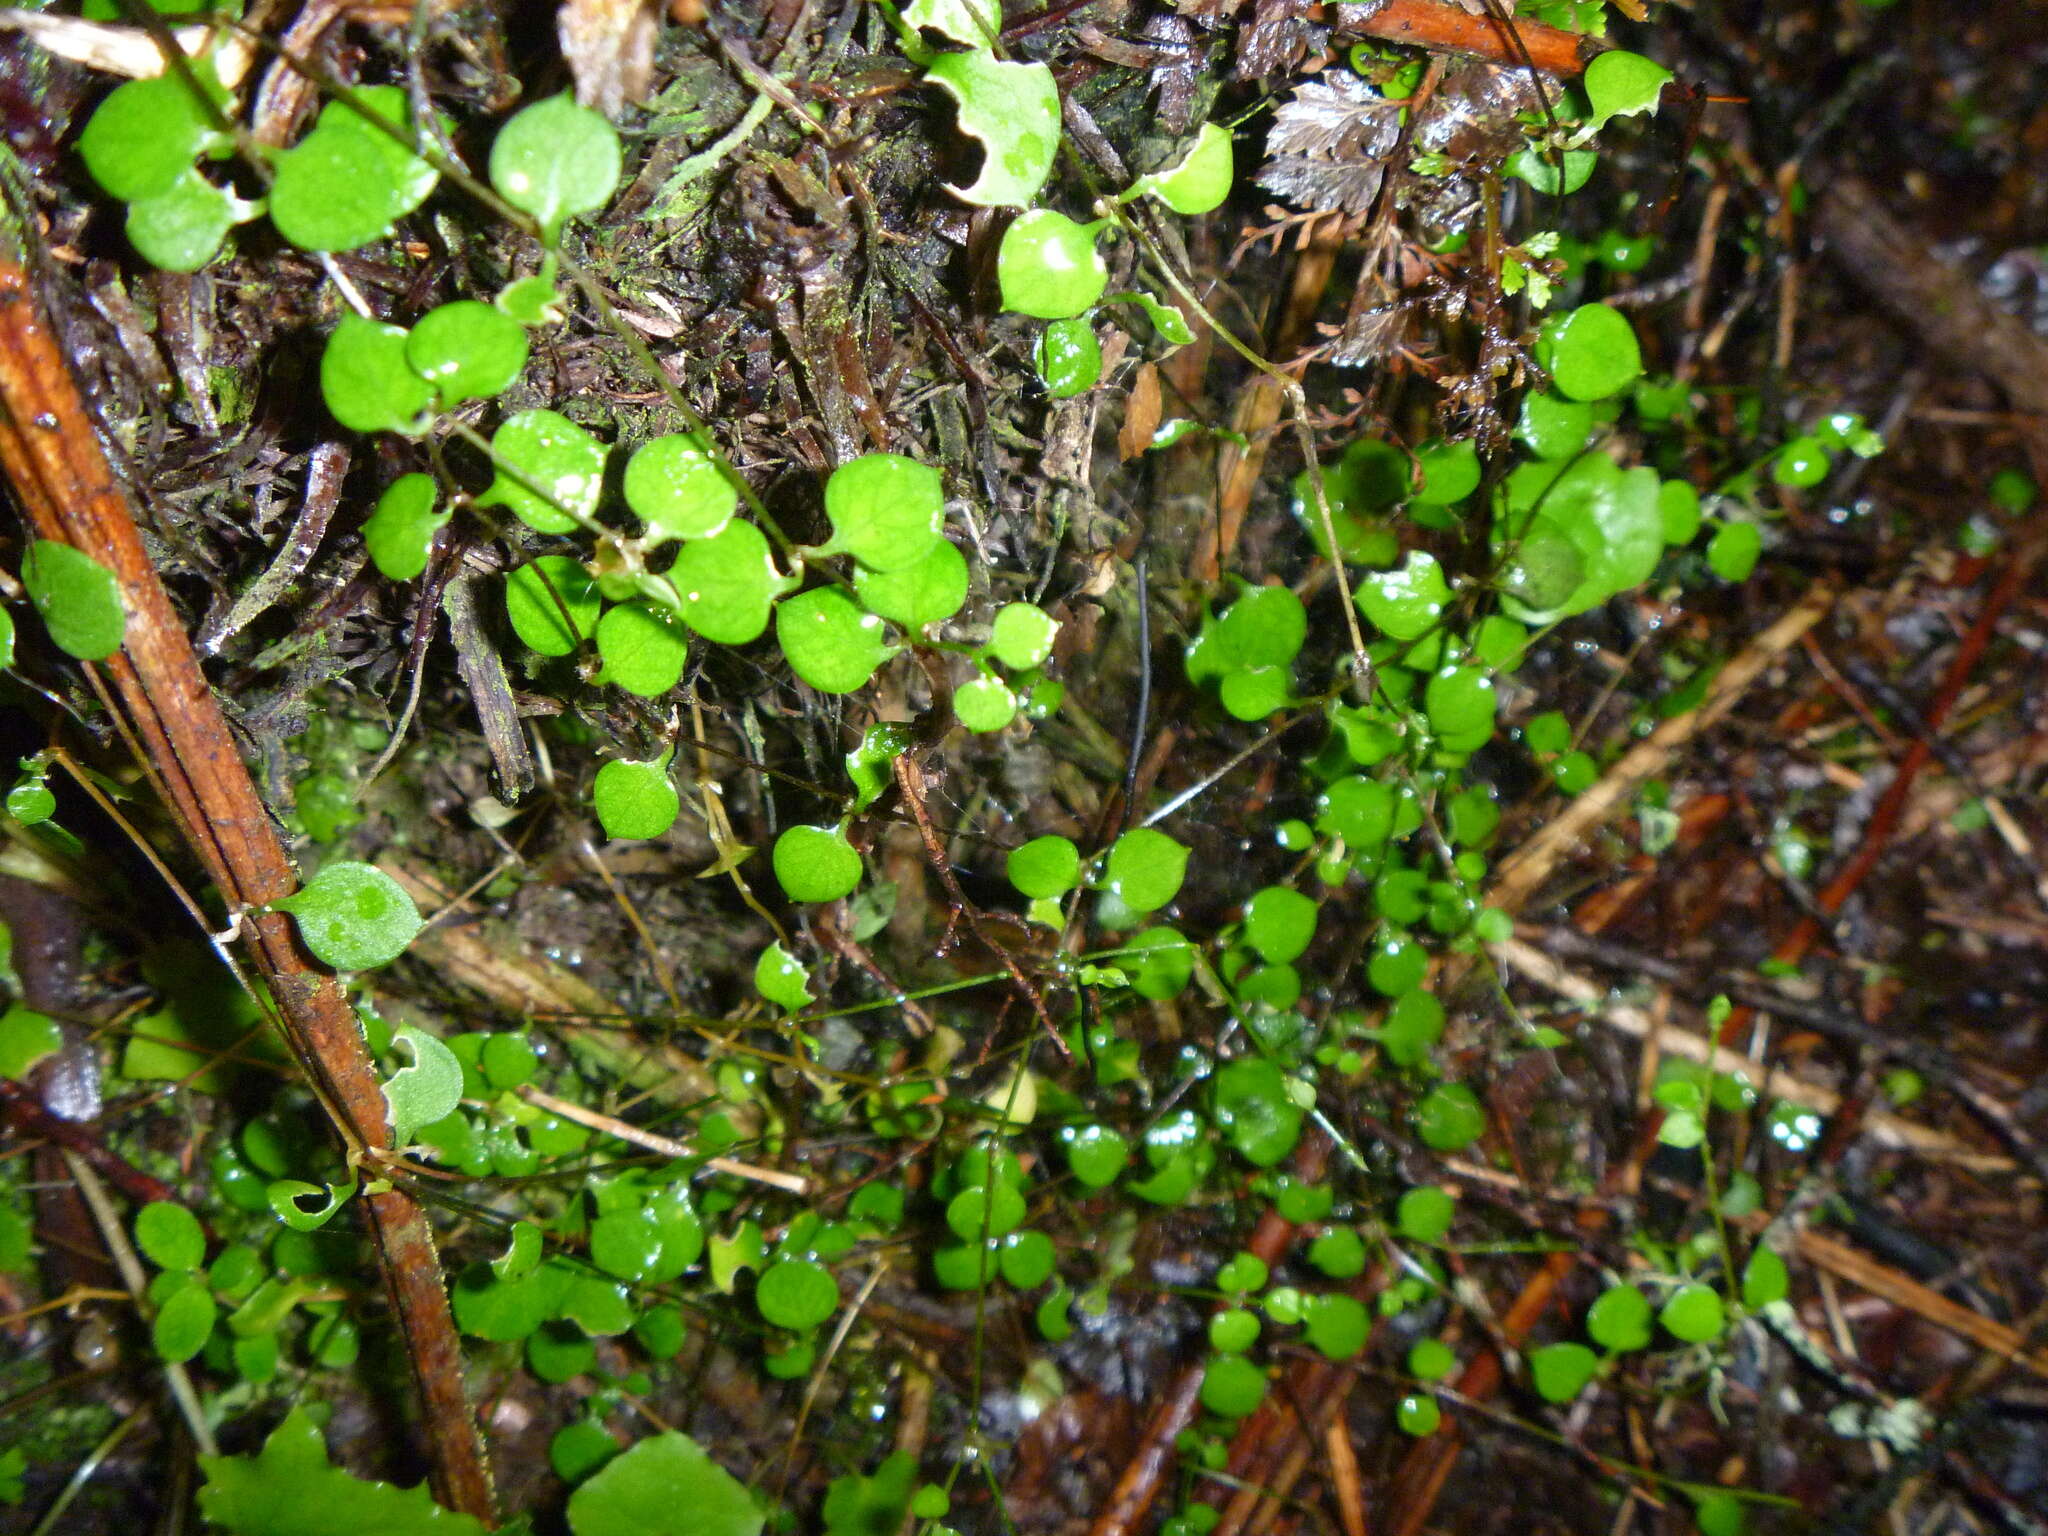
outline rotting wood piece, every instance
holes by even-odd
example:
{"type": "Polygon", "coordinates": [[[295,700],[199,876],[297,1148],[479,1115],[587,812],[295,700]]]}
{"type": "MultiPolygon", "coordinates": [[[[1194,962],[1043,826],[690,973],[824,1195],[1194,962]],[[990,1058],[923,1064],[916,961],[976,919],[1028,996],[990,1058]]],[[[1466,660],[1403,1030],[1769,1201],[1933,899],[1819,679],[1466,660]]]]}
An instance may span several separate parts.
{"type": "MultiPolygon", "coordinates": [[[[129,727],[132,741],[195,854],[239,921],[246,950],[277,1004],[285,1037],[351,1151],[383,1152],[390,1146],[383,1095],[353,1010],[335,978],[310,960],[284,914],[260,910],[297,889],[298,880],[148,555],[53,331],[41,317],[18,248],[0,251],[0,461],[36,537],[70,544],[112,570],[128,619],[123,648],[97,666],[114,687],[106,702],[129,727]]],[[[364,1208],[421,1400],[436,1497],[450,1507],[495,1525],[494,1502],[481,1437],[463,1387],[460,1348],[428,1218],[409,1192],[392,1187],[364,1197],[364,1208]]],[[[0,215],[0,236],[13,236],[11,215],[0,215]]]]}

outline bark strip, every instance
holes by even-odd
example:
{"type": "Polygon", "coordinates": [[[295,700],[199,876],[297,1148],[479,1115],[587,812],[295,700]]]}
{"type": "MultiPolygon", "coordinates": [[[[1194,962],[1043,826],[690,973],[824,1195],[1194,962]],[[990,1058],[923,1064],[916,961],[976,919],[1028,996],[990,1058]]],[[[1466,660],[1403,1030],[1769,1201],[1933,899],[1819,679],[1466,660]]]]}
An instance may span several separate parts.
{"type": "MultiPolygon", "coordinates": [[[[283,1033],[350,1148],[387,1149],[389,1137],[381,1088],[353,1011],[335,979],[301,950],[287,916],[254,910],[290,894],[300,884],[139,535],[53,330],[38,312],[27,272],[8,253],[0,253],[0,460],[36,537],[71,544],[114,571],[128,616],[123,649],[99,665],[151,773],[191,847],[233,911],[244,912],[241,934],[282,1015],[283,1033]]],[[[481,1439],[463,1388],[460,1349],[428,1219],[409,1193],[396,1189],[364,1199],[365,1210],[421,1397],[435,1494],[447,1506],[494,1524],[493,1500],[481,1439]]]]}

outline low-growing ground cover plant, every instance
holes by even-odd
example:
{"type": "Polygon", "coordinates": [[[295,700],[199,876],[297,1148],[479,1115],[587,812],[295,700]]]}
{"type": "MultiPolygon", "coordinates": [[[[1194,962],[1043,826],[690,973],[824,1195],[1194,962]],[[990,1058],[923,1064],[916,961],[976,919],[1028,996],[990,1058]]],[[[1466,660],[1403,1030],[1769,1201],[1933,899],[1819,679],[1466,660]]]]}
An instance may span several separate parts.
{"type": "MultiPolygon", "coordinates": [[[[1992,1102],[1941,1054],[1871,1034],[1934,943],[1874,940],[1840,916],[1900,815],[1867,807],[1933,757],[1912,671],[1829,654],[1931,632],[1885,600],[1819,629],[1850,580],[1829,528],[1871,534],[1872,591],[1979,581],[2032,511],[2033,481],[2005,468],[1931,553],[1865,503],[1906,419],[1840,367],[1787,383],[1798,283],[1772,337],[1743,330],[1805,194],[1701,120],[1709,68],[1675,22],[1608,39],[1608,6],[1543,3],[1481,38],[1463,7],[1407,3],[1383,17],[1158,8],[1119,22],[920,0],[606,25],[565,7],[558,56],[500,14],[355,18],[257,65],[220,17],[166,64],[156,26],[86,35],[143,49],[157,73],[89,86],[34,183],[6,165],[8,249],[87,252],[94,312],[156,363],[93,394],[134,495],[137,558],[74,535],[61,505],[123,495],[30,449],[50,369],[1,359],[8,469],[32,530],[3,562],[10,706],[29,730],[7,806],[8,876],[73,903],[52,930],[0,885],[8,1123],[44,1151],[0,1163],[0,1261],[24,1352],[14,1403],[95,1388],[0,1463],[0,1497],[40,1523],[198,1520],[242,1536],[514,1529],[662,1533],[1233,1530],[1317,1466],[1316,1519],[1477,1528],[1483,1503],[1444,1470],[1474,1438],[1527,1479],[1489,1499],[1523,1525],[1787,1528],[1856,1497],[1802,1485],[1768,1441],[1785,1430],[1848,1491],[1877,1442],[1923,1477],[1971,1420],[1912,1368],[1851,1358],[1828,1270],[1955,1328],[1927,1284],[1841,1260],[1827,1220],[1861,1221],[1935,1167],[2006,1195],[2030,1152],[1902,1112],[1992,1102]],[[206,760],[165,748],[169,692],[130,685],[168,652],[227,705],[206,760]],[[121,1335],[120,1396],[51,1366],[70,1312],[121,1335]],[[198,817],[216,776],[249,782],[260,828],[198,817]],[[230,872],[285,838],[296,869],[246,901],[230,872]],[[1683,307],[1726,285],[1715,260],[1749,263],[1720,323],[1683,307]],[[1704,912],[1659,954],[1643,913],[1704,912]],[[1777,710],[1718,724],[1750,689],[1777,710]]],[[[1981,761],[1911,835],[2032,846],[1981,761]]],[[[2021,1333],[1974,1310],[1964,1336],[2024,1358],[2021,1333]]]]}

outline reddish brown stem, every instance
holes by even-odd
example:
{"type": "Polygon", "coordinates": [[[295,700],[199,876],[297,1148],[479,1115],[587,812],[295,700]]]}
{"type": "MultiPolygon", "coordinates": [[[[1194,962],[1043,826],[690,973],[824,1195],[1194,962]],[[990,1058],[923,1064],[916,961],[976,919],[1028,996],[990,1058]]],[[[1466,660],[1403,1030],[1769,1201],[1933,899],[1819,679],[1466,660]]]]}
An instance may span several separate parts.
{"type": "Polygon", "coordinates": [[[1602,47],[1595,39],[1529,21],[1472,13],[1439,0],[1390,0],[1354,30],[1389,41],[1479,57],[1503,65],[1534,68],[1553,75],[1576,76],[1602,47]]]}
{"type": "MultiPolygon", "coordinates": [[[[301,950],[287,917],[260,909],[292,892],[299,882],[146,551],[55,336],[39,314],[25,269],[0,256],[0,459],[36,537],[76,546],[114,572],[128,618],[123,648],[99,665],[134,741],[189,845],[241,922],[245,945],[278,1007],[285,1036],[347,1144],[374,1152],[390,1146],[384,1099],[354,1011],[335,979],[301,950]]],[[[494,1503],[480,1435],[463,1390],[460,1350],[428,1220],[410,1194],[394,1189],[366,1197],[364,1206],[421,1397],[436,1496],[450,1507],[492,1523],[494,1503]]]]}

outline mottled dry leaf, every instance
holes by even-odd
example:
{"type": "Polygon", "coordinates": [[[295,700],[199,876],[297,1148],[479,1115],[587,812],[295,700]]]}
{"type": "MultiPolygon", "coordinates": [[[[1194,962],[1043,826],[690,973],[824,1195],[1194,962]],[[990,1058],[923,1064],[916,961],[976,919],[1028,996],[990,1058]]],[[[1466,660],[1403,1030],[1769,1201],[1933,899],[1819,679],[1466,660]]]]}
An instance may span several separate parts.
{"type": "Polygon", "coordinates": [[[644,100],[650,88],[659,5],[656,0],[564,0],[557,17],[558,40],[575,81],[577,102],[615,119],[626,103],[644,100]]]}
{"type": "Polygon", "coordinates": [[[1401,102],[1388,102],[1360,77],[1347,71],[1330,71],[1302,83],[1290,100],[1277,109],[1268,136],[1268,153],[1274,157],[1293,156],[1380,158],[1392,151],[1399,137],[1401,102]]]}
{"type": "Polygon", "coordinates": [[[1241,79],[1257,78],[1294,70],[1312,51],[1320,52],[1329,30],[1304,18],[1314,9],[1314,0],[1258,0],[1253,21],[1241,34],[1234,73],[1241,79]]]}
{"type": "Polygon", "coordinates": [[[1380,188],[1384,172],[1383,162],[1375,160],[1335,161],[1291,154],[1268,161],[1258,176],[1259,184],[1301,207],[1355,214],[1368,211],[1380,188]]]}

